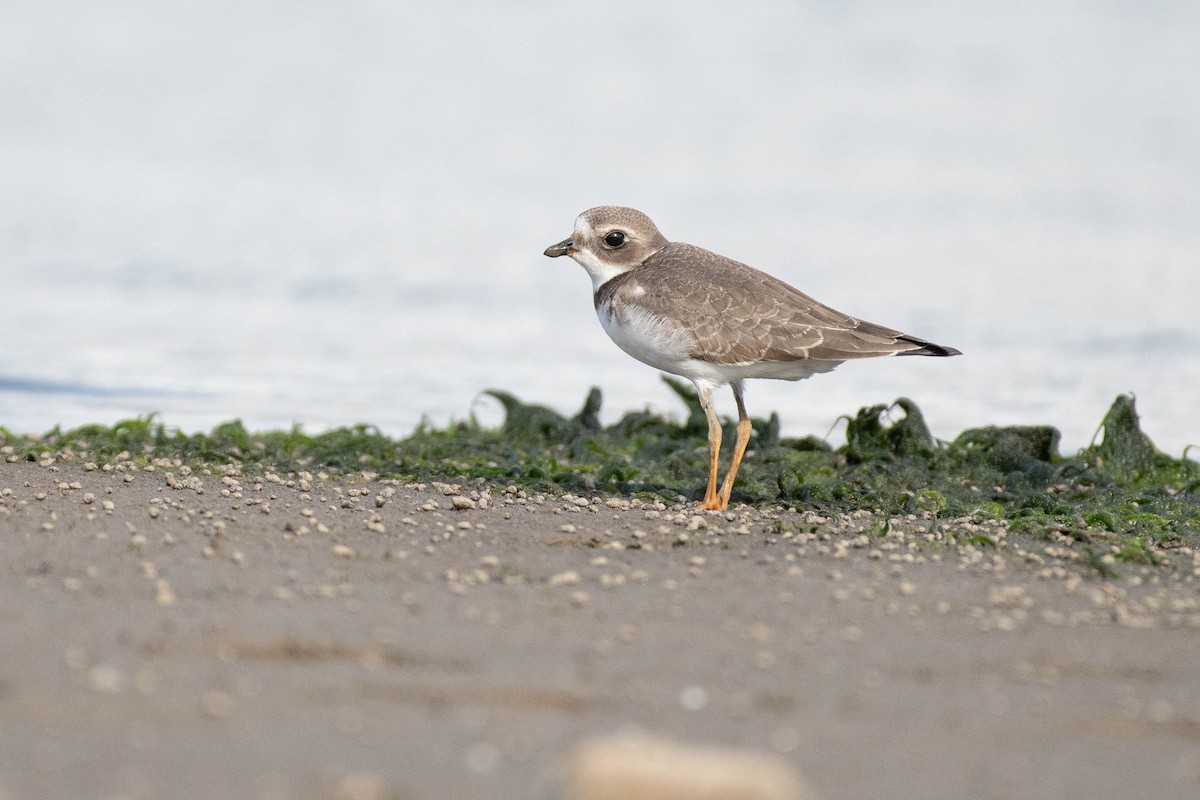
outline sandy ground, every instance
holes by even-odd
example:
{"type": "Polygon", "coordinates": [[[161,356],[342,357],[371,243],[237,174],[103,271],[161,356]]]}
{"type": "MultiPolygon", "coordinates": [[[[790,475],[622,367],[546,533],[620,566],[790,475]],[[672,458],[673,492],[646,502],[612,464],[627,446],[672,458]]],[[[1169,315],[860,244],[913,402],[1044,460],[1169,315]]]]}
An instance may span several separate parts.
{"type": "Polygon", "coordinates": [[[564,754],[586,737],[634,727],[687,742],[738,745],[779,755],[800,768],[820,798],[1192,798],[1200,788],[1200,555],[1177,550],[1166,567],[1122,567],[1122,580],[1081,579],[1068,543],[1038,543],[984,527],[999,548],[946,547],[939,537],[977,532],[900,519],[886,537],[865,536],[886,521],[874,518],[823,520],[810,513],[739,510],[726,515],[592,498],[540,498],[443,486],[405,487],[363,477],[341,480],[193,476],[177,468],[0,462],[0,721],[1,798],[562,798],[564,754]]]}

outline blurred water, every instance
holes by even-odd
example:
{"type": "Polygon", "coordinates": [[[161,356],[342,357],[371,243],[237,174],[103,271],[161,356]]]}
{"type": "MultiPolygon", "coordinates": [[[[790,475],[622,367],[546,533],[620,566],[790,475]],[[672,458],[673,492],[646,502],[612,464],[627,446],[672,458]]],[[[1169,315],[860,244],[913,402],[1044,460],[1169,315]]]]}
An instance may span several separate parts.
{"type": "Polygon", "coordinates": [[[1050,423],[1063,428],[1067,450],[1086,444],[1115,394],[1136,391],[1147,432],[1168,451],[1200,442],[1200,268],[1200,47],[1200,5],[1188,2],[963,4],[952,2],[549,3],[83,2],[7,2],[0,43],[0,426],[26,432],[160,411],[167,422],[192,430],[238,416],[256,428],[302,423],[308,429],[366,421],[403,434],[420,420],[501,416],[475,394],[492,385],[573,412],[593,383],[605,391],[607,420],[630,408],[678,409],[654,371],[617,351],[596,323],[583,269],[540,251],[568,234],[579,210],[612,202],[648,211],[669,238],[693,242],[768,270],[841,310],[962,349],[965,357],[850,364],[806,383],[753,382],[748,399],[752,413],[781,412],[787,432],[826,434],[841,413],[906,394],[919,401],[940,436],[977,424],[1050,423]]]}

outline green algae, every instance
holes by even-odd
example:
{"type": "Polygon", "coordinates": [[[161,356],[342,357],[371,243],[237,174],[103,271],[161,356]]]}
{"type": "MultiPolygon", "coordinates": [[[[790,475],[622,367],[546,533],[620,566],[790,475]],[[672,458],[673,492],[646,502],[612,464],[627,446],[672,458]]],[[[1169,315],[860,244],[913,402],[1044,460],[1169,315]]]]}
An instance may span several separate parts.
{"type": "MultiPolygon", "coordinates": [[[[1133,396],[1121,395],[1104,417],[1094,442],[1073,456],[1059,453],[1059,432],[1051,426],[984,427],[967,430],[948,443],[934,439],[916,403],[904,397],[888,405],[872,405],[847,417],[847,443],[836,449],[818,438],[781,438],[778,415],[754,419],[750,451],[739,474],[732,501],[802,507],[832,514],[864,509],[889,514],[924,514],[936,519],[1008,520],[1013,531],[1045,535],[1052,531],[1086,543],[1104,534],[1132,537],[1116,558],[1135,564],[1153,556],[1145,545],[1166,546],[1200,537],[1200,463],[1160,453],[1140,428],[1133,396]]],[[[609,427],[600,423],[601,394],[592,388],[579,412],[569,417],[501,390],[487,390],[506,410],[502,427],[487,429],[473,420],[438,428],[423,424],[408,437],[395,439],[366,424],[310,435],[299,428],[255,434],[235,419],[206,433],[185,434],[149,416],[108,426],[91,425],[30,438],[0,430],[0,445],[7,457],[37,461],[46,459],[182,463],[215,473],[231,467],[252,471],[324,471],[331,474],[369,473],[411,481],[452,480],[511,485],[537,491],[602,493],[668,500],[700,498],[707,474],[707,426],[695,392],[686,383],[667,378],[688,412],[682,423],[647,411],[628,412],[609,427]]],[[[733,441],[735,421],[726,419],[726,441],[733,441]]],[[[984,535],[975,546],[992,546],[984,535]]]]}

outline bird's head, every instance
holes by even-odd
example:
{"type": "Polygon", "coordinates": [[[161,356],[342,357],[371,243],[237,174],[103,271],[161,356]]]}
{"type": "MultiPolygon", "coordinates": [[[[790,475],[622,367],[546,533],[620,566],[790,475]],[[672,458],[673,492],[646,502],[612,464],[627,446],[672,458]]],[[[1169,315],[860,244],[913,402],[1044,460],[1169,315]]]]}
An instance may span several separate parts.
{"type": "Polygon", "coordinates": [[[612,206],[601,206],[585,211],[577,217],[574,230],[570,237],[547,248],[544,253],[548,257],[569,256],[585,268],[591,277],[594,290],[609,280],[642,264],[645,260],[669,243],[648,216],[632,208],[612,206]]]}

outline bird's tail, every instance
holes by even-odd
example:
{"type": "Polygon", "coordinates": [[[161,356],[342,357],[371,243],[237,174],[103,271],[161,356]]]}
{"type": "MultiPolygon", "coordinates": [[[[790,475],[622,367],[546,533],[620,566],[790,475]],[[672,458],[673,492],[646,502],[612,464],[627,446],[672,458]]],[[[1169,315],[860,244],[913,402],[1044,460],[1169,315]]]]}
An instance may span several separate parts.
{"type": "Polygon", "coordinates": [[[961,351],[954,348],[940,345],[914,337],[905,335],[896,338],[898,343],[909,343],[915,347],[897,353],[897,355],[908,356],[931,356],[944,357],[961,355],[961,351]]]}

